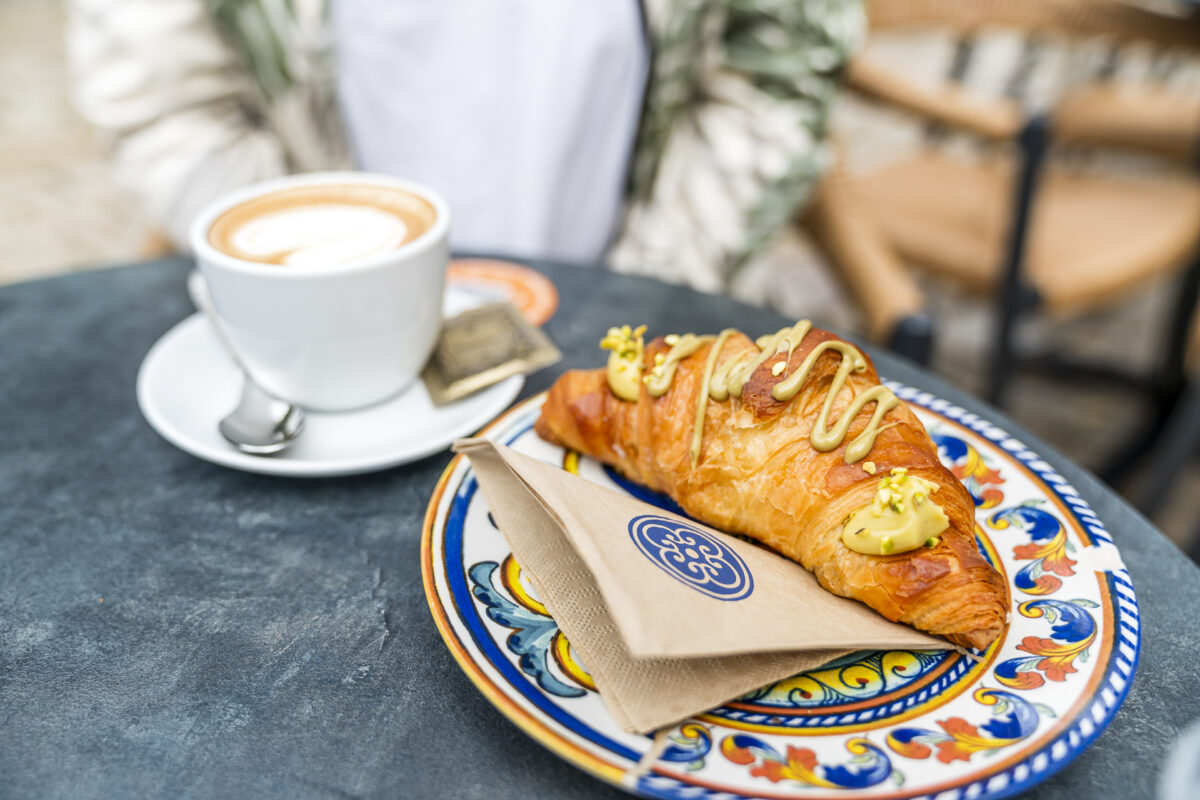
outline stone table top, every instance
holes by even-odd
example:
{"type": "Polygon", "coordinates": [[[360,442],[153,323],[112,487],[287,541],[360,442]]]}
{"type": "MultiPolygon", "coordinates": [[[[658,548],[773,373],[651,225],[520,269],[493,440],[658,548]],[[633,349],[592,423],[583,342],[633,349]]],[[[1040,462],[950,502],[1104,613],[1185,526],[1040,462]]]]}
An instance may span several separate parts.
{"type": "MultiPolygon", "coordinates": [[[[156,435],[138,413],[133,389],[139,362],[156,339],[191,312],[183,287],[189,260],[175,259],[0,288],[0,717],[0,797],[143,797],[425,797],[490,798],[626,796],[555,757],[517,730],[474,689],[439,638],[423,594],[418,553],[424,507],[450,453],[367,476],[305,481],[245,474],[212,465],[177,450],[156,435]]],[[[1127,701],[1106,733],[1067,768],[1030,792],[1030,797],[1151,797],[1168,745],[1200,711],[1197,623],[1200,607],[1200,570],[1135,511],[1088,474],[985,405],[887,353],[872,352],[881,374],[936,393],[1000,424],[1043,454],[1081,493],[1110,529],[1134,578],[1142,614],[1142,664],[1127,701]]],[[[564,363],[530,377],[522,396],[545,390],[561,369],[597,364],[596,335],[615,321],[653,321],[659,330],[774,329],[792,321],[721,297],[589,269],[539,265],[560,288],[561,307],[545,328],[564,352],[564,363]]]]}

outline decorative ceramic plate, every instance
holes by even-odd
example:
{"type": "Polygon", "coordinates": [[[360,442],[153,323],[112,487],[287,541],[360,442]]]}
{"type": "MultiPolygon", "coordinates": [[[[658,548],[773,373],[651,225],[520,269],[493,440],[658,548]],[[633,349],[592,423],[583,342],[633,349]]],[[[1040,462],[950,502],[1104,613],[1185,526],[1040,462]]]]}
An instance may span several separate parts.
{"type": "MultiPolygon", "coordinates": [[[[521,573],[502,534],[496,528],[467,461],[457,457],[441,478],[427,511],[422,544],[424,585],[437,625],[458,662],[487,698],[524,731],[565,759],[606,780],[645,796],[668,798],[1000,798],[1020,792],[1059,770],[1100,734],[1115,714],[1132,681],[1139,650],[1139,617],[1132,583],[1104,526],[1074,489],[1044,461],[999,427],[928,393],[889,383],[926,424],[943,460],[976,498],[978,547],[1009,581],[1013,604],[1008,632],[976,660],[953,652],[895,651],[863,652],[761,689],[669,729],[666,749],[654,756],[651,737],[625,733],[612,721],[586,670],[521,573]]],[[[541,441],[532,428],[542,397],[518,405],[490,427],[485,435],[602,484],[663,505],[670,502],[626,481],[609,468],[541,441]]]]}

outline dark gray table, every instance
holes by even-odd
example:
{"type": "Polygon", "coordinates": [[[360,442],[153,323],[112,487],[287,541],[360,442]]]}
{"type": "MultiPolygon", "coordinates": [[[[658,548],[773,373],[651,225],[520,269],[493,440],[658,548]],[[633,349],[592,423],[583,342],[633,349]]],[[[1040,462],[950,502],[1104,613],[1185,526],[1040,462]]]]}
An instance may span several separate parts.
{"type": "MultiPolygon", "coordinates": [[[[173,260],[13,286],[0,291],[0,795],[6,797],[620,797],[621,793],[566,764],[522,734],[487,703],[456,666],[434,627],[421,588],[418,547],[424,505],[449,454],[366,477],[307,482],[249,475],[208,464],[173,448],[149,429],[136,408],[133,385],[140,360],[154,341],[190,311],[182,281],[190,263],[173,260]]],[[[1077,761],[1030,795],[1036,797],[1150,797],[1166,749],[1182,726],[1200,714],[1197,618],[1200,613],[1200,571],[1140,516],[1091,477],[976,401],[886,354],[875,355],[880,373],[935,392],[998,422],[1039,450],[1079,489],[1110,528],[1133,575],[1142,609],[1143,655],[1132,694],[1106,734],[1077,761]]],[[[562,367],[598,364],[597,334],[615,321],[654,320],[659,330],[774,329],[792,320],[730,301],[640,279],[546,265],[563,298],[548,331],[565,353],[565,364],[531,377],[525,395],[543,390],[562,367]]]]}

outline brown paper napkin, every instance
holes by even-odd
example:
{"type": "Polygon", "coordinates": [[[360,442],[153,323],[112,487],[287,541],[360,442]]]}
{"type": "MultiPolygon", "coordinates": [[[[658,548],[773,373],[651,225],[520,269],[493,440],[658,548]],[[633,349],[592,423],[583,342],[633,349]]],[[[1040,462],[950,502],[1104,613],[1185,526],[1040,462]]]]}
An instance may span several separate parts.
{"type": "Polygon", "coordinates": [[[948,649],[949,643],[888,621],[864,605],[826,592],[804,568],[767,550],[572,475],[563,470],[482,438],[457,441],[455,450],[469,457],[492,513],[531,582],[591,674],[610,711],[624,730],[644,733],[702,712],[764,685],[819,666],[859,649],[948,649]]]}

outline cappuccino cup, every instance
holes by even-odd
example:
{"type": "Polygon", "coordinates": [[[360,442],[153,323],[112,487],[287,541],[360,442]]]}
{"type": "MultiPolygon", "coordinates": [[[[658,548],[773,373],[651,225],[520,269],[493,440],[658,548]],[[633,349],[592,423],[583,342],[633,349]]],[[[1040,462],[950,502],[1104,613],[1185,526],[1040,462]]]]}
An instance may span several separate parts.
{"type": "Polygon", "coordinates": [[[190,229],[190,243],[223,328],[251,378],[273,396],[313,411],[344,411],[372,405],[404,391],[416,379],[437,341],[448,252],[449,209],[440,195],[415,183],[387,176],[355,172],[334,172],[299,175],[261,183],[230,194],[204,209],[190,229]]]}

